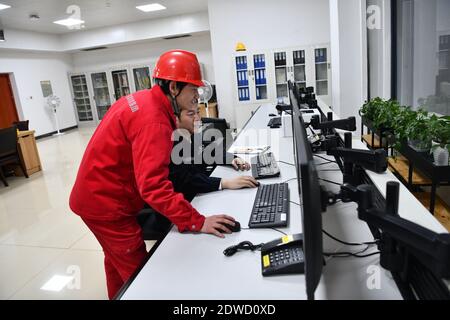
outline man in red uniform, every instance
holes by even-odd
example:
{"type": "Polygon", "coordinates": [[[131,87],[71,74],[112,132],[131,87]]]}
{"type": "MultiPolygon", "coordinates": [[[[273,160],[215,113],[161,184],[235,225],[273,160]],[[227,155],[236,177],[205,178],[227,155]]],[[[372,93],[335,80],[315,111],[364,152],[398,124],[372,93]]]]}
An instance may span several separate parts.
{"type": "Polygon", "coordinates": [[[70,209],[79,215],[96,237],[103,249],[105,256],[105,268],[109,299],[113,298],[118,291],[142,262],[147,253],[140,228],[135,217],[142,208],[145,202],[172,221],[180,232],[186,231],[207,233],[222,237],[221,231],[231,233],[222,223],[234,225],[234,219],[226,215],[203,216],[186,201],[182,194],[174,192],[172,184],[168,179],[170,158],[173,144],[171,137],[176,127],[176,116],[184,109],[189,109],[198,103],[197,88],[203,85],[199,63],[195,54],[180,50],[173,50],[163,54],[157,63],[153,75],[157,83],[151,90],[143,90],[122,98],[112,105],[97,128],[86,149],[70,197],[70,209]]]}

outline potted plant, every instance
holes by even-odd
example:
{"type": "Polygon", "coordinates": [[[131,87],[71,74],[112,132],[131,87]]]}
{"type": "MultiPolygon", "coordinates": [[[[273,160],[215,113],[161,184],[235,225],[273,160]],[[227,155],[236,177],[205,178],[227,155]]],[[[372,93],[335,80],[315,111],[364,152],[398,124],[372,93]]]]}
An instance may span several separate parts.
{"type": "Polygon", "coordinates": [[[433,154],[434,160],[435,165],[440,166],[449,166],[450,138],[450,116],[443,117],[439,117],[433,114],[430,118],[429,125],[432,141],[432,148],[431,150],[433,154]]]}
{"type": "Polygon", "coordinates": [[[429,125],[430,119],[427,111],[420,109],[415,113],[415,115],[406,125],[405,130],[405,134],[408,140],[408,145],[416,151],[419,152],[428,152],[431,148],[431,134],[429,125]]]}

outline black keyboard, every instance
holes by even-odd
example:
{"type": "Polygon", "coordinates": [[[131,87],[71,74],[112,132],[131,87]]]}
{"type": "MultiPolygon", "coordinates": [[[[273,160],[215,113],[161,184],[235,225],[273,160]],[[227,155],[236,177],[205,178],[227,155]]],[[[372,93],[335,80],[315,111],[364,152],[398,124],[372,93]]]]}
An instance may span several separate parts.
{"type": "Polygon", "coordinates": [[[271,152],[266,152],[252,158],[251,159],[252,176],[256,179],[260,179],[267,178],[277,177],[281,174],[276,160],[271,152]]]}
{"type": "Polygon", "coordinates": [[[268,126],[272,128],[279,128],[281,125],[281,117],[273,117],[275,118],[271,118],[267,125],[268,126]]]}
{"type": "Polygon", "coordinates": [[[262,228],[281,227],[285,227],[288,225],[289,211],[289,189],[287,183],[282,183],[278,184],[267,184],[265,185],[261,184],[257,192],[249,223],[249,228],[262,228]]]}

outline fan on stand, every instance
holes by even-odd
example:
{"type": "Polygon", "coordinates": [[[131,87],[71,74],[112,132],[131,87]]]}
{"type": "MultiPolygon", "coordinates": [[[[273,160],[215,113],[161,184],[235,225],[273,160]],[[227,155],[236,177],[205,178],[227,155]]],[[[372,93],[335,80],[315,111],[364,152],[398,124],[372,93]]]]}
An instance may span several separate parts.
{"type": "Polygon", "coordinates": [[[210,100],[213,94],[213,90],[211,85],[208,81],[204,80],[203,79],[204,85],[204,86],[198,88],[199,98],[199,103],[203,103],[205,104],[206,116],[209,117],[208,101],[210,100]]]}
{"type": "Polygon", "coordinates": [[[47,97],[47,104],[52,110],[55,118],[57,133],[53,135],[62,135],[65,133],[60,132],[59,128],[59,124],[57,114],[57,110],[61,103],[59,97],[58,97],[54,95],[51,95],[47,97]]]}

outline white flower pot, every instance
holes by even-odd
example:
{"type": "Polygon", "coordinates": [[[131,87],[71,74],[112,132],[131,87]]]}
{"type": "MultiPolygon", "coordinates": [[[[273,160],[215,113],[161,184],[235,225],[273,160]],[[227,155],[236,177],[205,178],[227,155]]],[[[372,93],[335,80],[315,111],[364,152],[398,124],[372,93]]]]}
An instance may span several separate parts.
{"type": "Polygon", "coordinates": [[[448,166],[449,164],[449,152],[447,148],[443,148],[439,146],[439,144],[433,141],[433,146],[432,150],[434,159],[434,164],[437,166],[448,166]]]}

